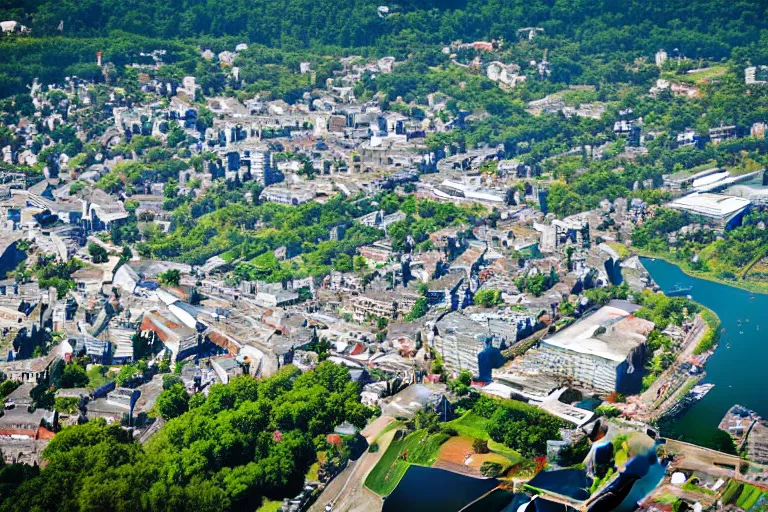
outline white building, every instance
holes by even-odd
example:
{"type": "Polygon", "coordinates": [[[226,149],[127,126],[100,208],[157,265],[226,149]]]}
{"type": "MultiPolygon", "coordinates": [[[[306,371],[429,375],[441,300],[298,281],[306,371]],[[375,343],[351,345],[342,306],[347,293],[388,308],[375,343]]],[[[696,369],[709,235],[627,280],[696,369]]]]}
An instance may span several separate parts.
{"type": "Polygon", "coordinates": [[[645,355],[645,345],[647,336],[654,327],[653,322],[635,317],[632,313],[640,307],[623,301],[613,301],[591,315],[542,340],[539,348],[526,353],[526,362],[543,373],[570,380],[601,392],[609,392],[631,390],[633,379],[639,383],[645,355]]]}
{"type": "Polygon", "coordinates": [[[711,222],[724,229],[729,229],[740,224],[741,219],[751,206],[751,201],[741,197],[708,193],[693,193],[675,200],[668,204],[667,207],[688,213],[703,220],[711,222]]]}
{"type": "Polygon", "coordinates": [[[314,193],[310,191],[279,186],[268,186],[260,193],[260,200],[264,201],[296,206],[311,201],[314,197],[314,193]]]}
{"type": "Polygon", "coordinates": [[[753,66],[745,68],[745,83],[748,85],[763,84],[768,83],[768,66],[763,65],[759,66],[753,66]]]}

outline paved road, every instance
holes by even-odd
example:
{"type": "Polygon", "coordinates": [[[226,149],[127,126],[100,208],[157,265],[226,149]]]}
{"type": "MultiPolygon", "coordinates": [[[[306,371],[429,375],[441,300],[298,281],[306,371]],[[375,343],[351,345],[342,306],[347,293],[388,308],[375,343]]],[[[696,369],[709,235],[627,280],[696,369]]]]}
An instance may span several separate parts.
{"type": "Polygon", "coordinates": [[[664,371],[648,389],[640,395],[640,403],[645,405],[646,409],[637,418],[646,420],[658,418],[680,398],[678,395],[686,383],[692,376],[680,366],[692,357],[699,342],[709,328],[701,316],[696,315],[692,329],[685,337],[682,350],[678,355],[672,365],[664,371]],[[664,386],[664,390],[659,397],[659,392],[664,386]]]}
{"type": "MultiPolygon", "coordinates": [[[[378,441],[380,446],[379,451],[372,453],[366,451],[357,461],[353,461],[335,478],[330,482],[314,504],[310,507],[309,512],[323,512],[327,503],[333,503],[333,512],[344,512],[376,510],[381,508],[381,498],[364,487],[365,478],[382,457],[394,435],[394,430],[383,435],[378,441]]],[[[381,433],[395,418],[383,416],[378,418],[364,429],[361,433],[370,443],[377,439],[381,433]]]]}
{"type": "Polygon", "coordinates": [[[142,444],[148,441],[151,436],[160,429],[160,427],[165,423],[161,417],[157,417],[154,423],[145,431],[138,437],[138,442],[142,444]]]}

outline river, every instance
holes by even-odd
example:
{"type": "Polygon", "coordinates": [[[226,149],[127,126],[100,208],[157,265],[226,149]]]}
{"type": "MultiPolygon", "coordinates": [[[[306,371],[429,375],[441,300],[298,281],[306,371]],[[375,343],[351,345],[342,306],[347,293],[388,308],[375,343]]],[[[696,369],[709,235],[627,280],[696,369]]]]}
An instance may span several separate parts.
{"type": "MultiPolygon", "coordinates": [[[[662,290],[689,288],[692,299],[713,310],[720,318],[725,329],[718,348],[707,362],[705,381],[716,385],[701,401],[694,405],[662,433],[669,437],[704,442],[729,408],[737,403],[747,407],[768,419],[768,393],[766,389],[768,364],[768,295],[755,294],[736,288],[688,276],[676,266],[659,259],[643,259],[643,264],[662,290]]],[[[453,512],[460,509],[497,485],[496,480],[479,480],[437,469],[411,466],[399,485],[384,503],[384,512],[404,512],[422,510],[453,512]]],[[[646,477],[634,485],[630,494],[617,510],[634,510],[636,502],[657,485],[664,473],[664,468],[655,463],[646,477]]],[[[472,510],[500,511],[514,496],[506,491],[498,491],[473,506],[472,510]]]]}
{"type": "Polygon", "coordinates": [[[688,293],[692,299],[713,310],[720,318],[725,329],[717,349],[707,362],[705,381],[716,385],[702,400],[695,404],[669,427],[669,431],[663,433],[671,437],[684,436],[691,441],[702,441],[702,436],[708,436],[718,424],[728,409],[735,404],[741,404],[768,419],[768,394],[766,390],[768,364],[768,295],[754,294],[744,290],[705,280],[690,277],[676,266],[660,259],[643,259],[643,263],[655,282],[664,290],[679,288],[692,288],[688,293]]]}

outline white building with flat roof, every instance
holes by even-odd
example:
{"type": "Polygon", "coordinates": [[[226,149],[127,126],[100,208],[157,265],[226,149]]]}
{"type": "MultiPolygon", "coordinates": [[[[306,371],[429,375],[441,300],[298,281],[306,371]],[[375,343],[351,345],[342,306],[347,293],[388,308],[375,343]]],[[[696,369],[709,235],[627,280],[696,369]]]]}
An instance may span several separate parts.
{"type": "Polygon", "coordinates": [[[641,380],[647,336],[654,327],[653,322],[632,315],[640,307],[625,301],[611,301],[608,305],[554,334],[541,340],[539,348],[526,353],[526,365],[538,368],[541,372],[588,387],[600,392],[631,391],[633,380],[641,380]]]}
{"type": "Polygon", "coordinates": [[[740,224],[742,217],[749,209],[752,204],[750,200],[741,197],[709,193],[694,193],[679,198],[667,204],[667,207],[688,213],[703,220],[711,222],[724,229],[729,229],[740,224]]]}

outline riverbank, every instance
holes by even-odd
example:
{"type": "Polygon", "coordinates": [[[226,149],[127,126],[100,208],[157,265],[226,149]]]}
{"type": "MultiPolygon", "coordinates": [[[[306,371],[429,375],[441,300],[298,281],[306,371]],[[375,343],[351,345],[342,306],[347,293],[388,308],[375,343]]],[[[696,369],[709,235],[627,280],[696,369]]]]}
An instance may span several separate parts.
{"type": "Polygon", "coordinates": [[[691,277],[709,281],[723,285],[737,288],[754,293],[768,295],[768,283],[759,282],[742,279],[727,279],[718,277],[708,272],[698,271],[685,267],[681,262],[670,257],[670,253],[658,253],[641,249],[631,248],[630,250],[632,254],[640,257],[656,259],[660,259],[679,268],[682,272],[691,277]]]}
{"type": "Polygon", "coordinates": [[[692,276],[666,258],[657,258],[656,261],[644,259],[643,264],[655,282],[663,289],[671,289],[676,287],[689,288],[692,300],[708,309],[709,322],[716,321],[717,328],[712,331],[720,338],[711,340],[712,347],[703,347],[699,350],[709,355],[706,364],[706,376],[702,382],[716,385],[700,401],[694,404],[676,420],[664,428],[666,436],[706,444],[725,413],[735,404],[741,404],[765,417],[768,413],[768,403],[761,392],[764,386],[764,362],[768,356],[768,346],[764,342],[764,332],[768,327],[768,321],[761,326],[768,304],[768,296],[759,294],[712,279],[704,279],[692,276]],[[719,347],[713,351],[716,341],[719,347]]]}

